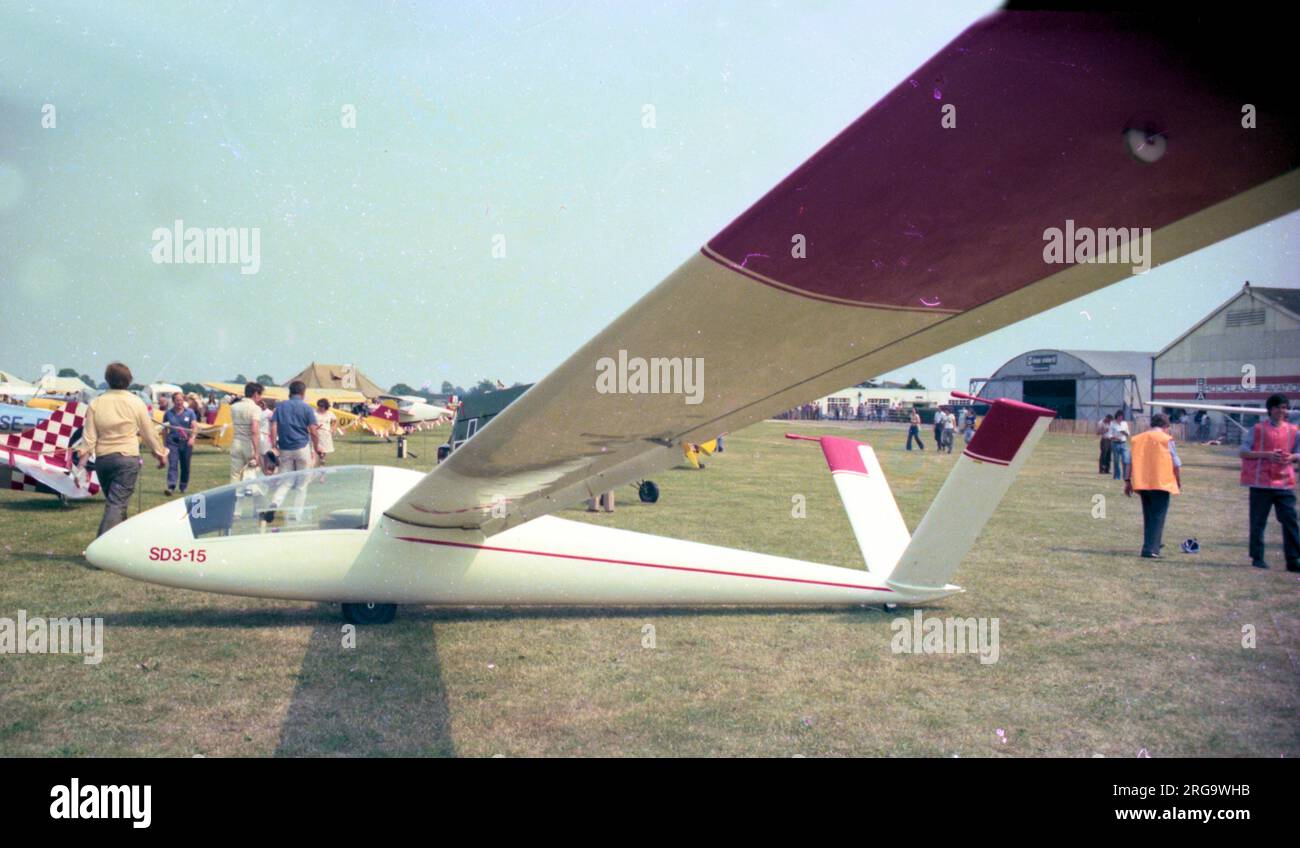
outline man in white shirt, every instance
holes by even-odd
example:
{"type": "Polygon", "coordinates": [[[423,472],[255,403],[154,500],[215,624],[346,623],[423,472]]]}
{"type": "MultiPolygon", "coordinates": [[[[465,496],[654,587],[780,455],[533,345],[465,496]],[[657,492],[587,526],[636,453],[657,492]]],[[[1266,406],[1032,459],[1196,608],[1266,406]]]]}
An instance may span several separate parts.
{"type": "Polygon", "coordinates": [[[258,447],[263,437],[261,421],[261,409],[259,404],[264,388],[260,383],[250,382],[245,385],[243,398],[231,406],[233,439],[230,450],[230,475],[232,483],[239,483],[242,479],[245,468],[251,465],[262,466],[262,460],[258,447]]]}
{"type": "Polygon", "coordinates": [[[1123,410],[1117,410],[1108,431],[1108,435],[1110,439],[1114,480],[1124,480],[1126,471],[1131,461],[1129,441],[1131,432],[1123,410]]]}

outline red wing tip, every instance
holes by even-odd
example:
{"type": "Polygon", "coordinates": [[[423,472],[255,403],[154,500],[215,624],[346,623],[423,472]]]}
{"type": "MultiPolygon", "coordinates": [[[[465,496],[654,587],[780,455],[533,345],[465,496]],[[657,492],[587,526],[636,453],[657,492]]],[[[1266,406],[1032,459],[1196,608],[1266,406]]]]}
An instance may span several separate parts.
{"type": "Polygon", "coordinates": [[[822,437],[816,437],[792,433],[786,433],[785,438],[792,440],[800,440],[816,442],[820,442],[822,437]]]}

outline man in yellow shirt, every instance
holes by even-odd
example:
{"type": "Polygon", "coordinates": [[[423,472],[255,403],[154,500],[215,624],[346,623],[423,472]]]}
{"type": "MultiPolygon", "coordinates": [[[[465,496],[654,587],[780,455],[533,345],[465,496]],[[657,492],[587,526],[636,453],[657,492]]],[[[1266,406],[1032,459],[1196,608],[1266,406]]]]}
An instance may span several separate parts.
{"type": "Polygon", "coordinates": [[[1125,495],[1131,497],[1136,490],[1141,498],[1143,513],[1144,537],[1141,557],[1160,559],[1164,526],[1172,494],[1179,494],[1181,486],[1181,461],[1176,451],[1175,443],[1169,432],[1170,422],[1168,416],[1158,413],[1151,416],[1151,429],[1129,439],[1130,460],[1125,470],[1125,495]]]}
{"type": "Polygon", "coordinates": [[[168,452],[159,439],[153,422],[143,401],[128,391],[133,379],[130,369],[119,361],[108,365],[104,375],[110,389],[90,402],[85,422],[79,466],[83,472],[91,455],[95,454],[95,470],[107,502],[97,535],[102,535],[125,519],[130,498],[134,490],[140,470],[139,440],[143,438],[157,458],[160,468],[166,467],[168,452]]]}

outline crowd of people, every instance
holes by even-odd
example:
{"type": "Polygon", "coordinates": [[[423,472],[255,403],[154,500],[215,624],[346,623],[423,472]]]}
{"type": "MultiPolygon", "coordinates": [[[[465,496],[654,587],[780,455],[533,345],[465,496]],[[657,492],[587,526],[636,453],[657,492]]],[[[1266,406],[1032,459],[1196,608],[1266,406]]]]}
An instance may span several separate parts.
{"type": "Polygon", "coordinates": [[[897,422],[905,420],[905,413],[900,409],[890,408],[883,404],[869,404],[864,401],[857,404],[828,404],[825,411],[819,403],[810,402],[778,414],[773,417],[784,420],[813,420],[852,421],[897,422]]]}
{"type": "MultiPolygon", "coordinates": [[[[144,400],[129,391],[133,376],[126,365],[114,361],[104,371],[108,390],[89,403],[77,467],[83,474],[92,455],[106,504],[98,532],[102,534],[123,521],[141,469],[140,446],[142,440],[167,474],[167,495],[186,491],[198,421],[206,421],[216,402],[177,392],[168,397],[163,412],[164,436],[161,440],[144,400]]],[[[243,396],[231,405],[233,440],[230,450],[230,481],[235,484],[253,476],[305,470],[326,463],[339,425],[328,400],[320,399],[314,407],[305,402],[306,385],[297,380],[289,386],[289,398],[276,404],[262,397],[266,388],[255,382],[245,384],[243,396]]],[[[1249,554],[1252,566],[1266,570],[1264,535],[1270,513],[1276,516],[1283,532],[1283,550],[1287,571],[1300,572],[1300,536],[1296,506],[1296,467],[1300,460],[1300,426],[1289,422],[1290,401],[1277,393],[1268,398],[1263,419],[1244,431],[1238,449],[1241,464],[1240,485],[1248,490],[1249,554]]],[[[1152,414],[1149,428],[1135,435],[1122,408],[1098,421],[1099,450],[1098,472],[1123,481],[1125,494],[1140,497],[1143,515],[1142,558],[1163,558],[1163,531],[1173,495],[1183,491],[1182,464],[1167,414],[1152,414]]],[[[969,443],[977,431],[974,408],[940,407],[935,414],[932,434],[937,451],[951,453],[958,430],[969,443]]],[[[909,409],[906,450],[924,449],[919,409],[909,409]]],[[[270,512],[279,511],[290,488],[300,489],[305,474],[281,480],[270,502],[270,512]]],[[[613,510],[612,492],[607,499],[593,499],[588,508],[613,510]]],[[[807,406],[793,412],[812,412],[807,406]]]]}
{"type": "MultiPolygon", "coordinates": [[[[196,394],[174,393],[158,397],[163,423],[161,438],[144,400],[129,390],[134,378],[125,363],[113,362],[104,371],[108,389],[89,403],[79,451],[78,471],[84,474],[93,455],[99,484],[107,502],[97,535],[102,535],[125,519],[129,501],[136,487],[141,466],[140,445],[142,441],[167,471],[165,495],[184,493],[188,487],[192,453],[199,423],[212,424],[219,405],[215,396],[205,401],[196,394]]],[[[233,439],[230,450],[230,482],[238,483],[250,476],[263,476],[323,466],[334,449],[333,436],[340,428],[328,400],[321,398],[314,408],[305,402],[306,385],[298,380],[289,386],[289,398],[278,403],[263,397],[265,387],[253,381],[244,386],[244,396],[231,405],[233,439]]],[[[290,488],[300,488],[302,477],[285,479],[271,499],[271,510],[279,510],[290,488]]]]}
{"type": "MultiPolygon", "coordinates": [[[[1282,531],[1284,560],[1288,571],[1300,572],[1300,531],[1296,507],[1296,466],[1300,461],[1300,427],[1289,422],[1290,400],[1283,394],[1273,394],[1265,404],[1266,416],[1243,432],[1237,451],[1241,463],[1239,484],[1248,490],[1248,552],[1252,567],[1267,570],[1264,537],[1270,513],[1275,515],[1282,531]]],[[[1098,422],[1100,439],[1099,472],[1124,481],[1125,495],[1140,497],[1143,515],[1143,541],[1140,556],[1151,559],[1163,559],[1163,532],[1172,497],[1183,489],[1182,464],[1171,429],[1171,419],[1163,413],[1152,414],[1148,430],[1133,436],[1122,409],[1098,422]]],[[[1183,550],[1191,554],[1200,549],[1195,539],[1184,541],[1183,550]]],[[[1197,427],[1195,438],[1203,434],[1201,422],[1192,421],[1197,427]]]]}

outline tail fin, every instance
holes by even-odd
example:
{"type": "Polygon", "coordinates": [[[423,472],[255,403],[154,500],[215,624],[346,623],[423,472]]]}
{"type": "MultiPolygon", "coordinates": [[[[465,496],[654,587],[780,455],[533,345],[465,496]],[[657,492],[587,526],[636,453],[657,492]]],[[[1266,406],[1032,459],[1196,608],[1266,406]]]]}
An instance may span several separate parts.
{"type": "Polygon", "coordinates": [[[63,494],[72,497],[87,497],[99,491],[98,479],[93,472],[87,478],[73,473],[71,446],[79,440],[85,422],[86,404],[70,400],[52,412],[49,417],[19,434],[13,434],[0,438],[0,462],[4,462],[4,471],[10,489],[63,494]]]}
{"type": "Polygon", "coordinates": [[[846,438],[832,436],[812,437],[787,433],[787,438],[819,442],[831,471],[868,569],[871,573],[888,577],[909,542],[908,531],[878,460],[869,445],[846,438]]]}
{"type": "Polygon", "coordinates": [[[1000,398],[995,403],[956,464],[888,578],[887,586],[910,595],[940,595],[955,590],[946,584],[972,546],[1054,416],[1055,411],[1000,398]]]}
{"type": "Polygon", "coordinates": [[[977,433],[960,457],[914,534],[910,536],[874,451],[869,445],[846,438],[832,436],[812,437],[787,433],[787,438],[820,443],[869,571],[886,578],[886,585],[912,600],[940,597],[960,590],[947,583],[969,551],[1056,412],[1004,398],[994,402],[977,433]]]}
{"type": "Polygon", "coordinates": [[[75,401],[70,401],[55,409],[46,419],[18,434],[11,434],[0,439],[0,446],[30,454],[52,454],[65,453],[80,436],[80,431],[84,428],[86,404],[75,401]]]}

